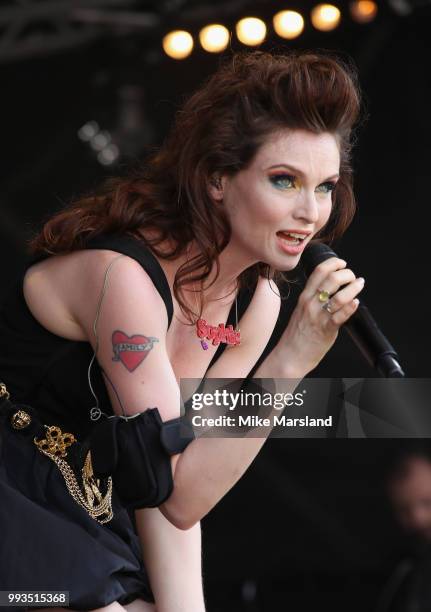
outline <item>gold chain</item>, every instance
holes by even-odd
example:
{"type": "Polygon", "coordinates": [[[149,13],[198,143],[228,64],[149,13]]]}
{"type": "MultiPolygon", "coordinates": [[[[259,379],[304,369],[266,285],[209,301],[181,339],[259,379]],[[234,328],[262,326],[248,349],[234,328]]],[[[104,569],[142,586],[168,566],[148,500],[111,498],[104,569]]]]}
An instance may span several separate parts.
{"type": "MultiPolygon", "coordinates": [[[[107,491],[103,497],[100,488],[100,480],[95,478],[92,465],[90,449],[87,453],[82,470],[82,479],[85,496],[82,492],[72,469],[66,461],[61,458],[67,455],[66,448],[77,441],[73,434],[63,433],[60,428],[53,426],[49,427],[45,425],[47,429],[47,438],[39,441],[35,437],[33,440],[38,449],[45,455],[54,461],[62,474],[68,489],[75,501],[85,509],[92,518],[102,524],[109,522],[113,518],[112,501],[112,476],[108,478],[107,491]]],[[[4,383],[0,381],[0,398],[6,396],[8,400],[10,396],[4,383]]],[[[28,426],[31,420],[28,414],[21,410],[16,413],[14,417],[22,413],[28,418],[19,428],[28,426]]],[[[16,421],[11,422],[17,428],[16,421]]]]}
{"type": "Polygon", "coordinates": [[[110,521],[113,517],[111,498],[112,494],[112,477],[108,477],[108,489],[104,497],[102,495],[98,487],[99,481],[94,478],[91,463],[91,456],[90,451],[88,451],[82,473],[84,489],[86,494],[85,498],[76,479],[74,472],[66,461],[58,456],[54,456],[39,447],[38,447],[41,452],[52,459],[57,465],[63,476],[70,493],[77,503],[83,507],[88,513],[93,518],[102,524],[110,521]],[[97,518],[104,514],[108,515],[103,518],[97,518]],[[94,503],[96,496],[99,503],[94,503]]]}

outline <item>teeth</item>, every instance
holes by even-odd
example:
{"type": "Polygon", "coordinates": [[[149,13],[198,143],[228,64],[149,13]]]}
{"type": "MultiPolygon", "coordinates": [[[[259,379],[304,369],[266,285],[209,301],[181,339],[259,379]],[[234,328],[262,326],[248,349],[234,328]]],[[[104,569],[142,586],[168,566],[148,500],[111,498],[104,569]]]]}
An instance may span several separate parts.
{"type": "Polygon", "coordinates": [[[280,239],[287,244],[297,246],[295,245],[299,245],[301,242],[301,240],[297,239],[293,240],[289,240],[280,236],[280,239]]]}
{"type": "MultiPolygon", "coordinates": [[[[281,232],[279,233],[280,237],[285,236],[290,236],[298,241],[298,239],[301,243],[303,239],[304,240],[306,236],[304,234],[300,234],[292,232],[281,232]]],[[[292,242],[294,241],[289,241],[292,242]]]]}
{"type": "Polygon", "coordinates": [[[288,235],[301,240],[305,238],[305,235],[291,232],[286,232],[285,235],[288,235]]]}

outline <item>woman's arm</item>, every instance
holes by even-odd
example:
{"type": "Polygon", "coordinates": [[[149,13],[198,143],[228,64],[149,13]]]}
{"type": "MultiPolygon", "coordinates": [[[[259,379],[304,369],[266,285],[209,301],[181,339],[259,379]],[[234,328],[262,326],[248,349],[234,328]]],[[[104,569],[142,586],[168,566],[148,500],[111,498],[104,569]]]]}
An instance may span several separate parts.
{"type": "MultiPolygon", "coordinates": [[[[267,429],[262,437],[226,438],[210,438],[202,437],[193,441],[178,458],[175,468],[174,491],[165,503],[160,506],[160,510],[167,518],[181,529],[188,529],[209,512],[243,475],[259,452],[271,430],[267,429]]],[[[255,378],[277,378],[284,379],[282,393],[293,393],[302,378],[294,378],[278,351],[274,349],[254,373],[255,378]]]]}
{"type": "MultiPolygon", "coordinates": [[[[163,301],[146,273],[138,263],[126,256],[117,258],[108,284],[104,283],[109,262],[114,256],[97,250],[92,253],[70,305],[70,312],[81,326],[90,342],[97,348],[97,359],[108,381],[107,386],[113,408],[118,415],[125,411],[128,416],[157,405],[163,421],[179,416],[181,403],[180,391],[166,349],[167,316],[163,301]],[[118,331],[123,339],[121,347],[127,349],[129,340],[138,343],[132,352],[118,355],[119,346],[115,344],[118,331]],[[96,330],[94,320],[96,310],[100,315],[96,330]],[[103,285],[107,291],[101,293],[103,285]]],[[[351,279],[354,273],[341,270],[346,264],[337,258],[331,258],[316,267],[309,279],[286,329],[277,345],[256,371],[255,377],[292,379],[282,387],[284,392],[293,392],[301,379],[317,365],[335,341],[340,325],[348,319],[358,306],[352,299],[363,287],[351,279]],[[337,295],[337,311],[331,315],[323,310],[317,298],[317,288],[331,286],[332,293],[348,283],[337,295]]],[[[160,509],[167,519],[180,529],[188,530],[212,509],[248,468],[267,438],[220,439],[200,438],[188,445],[183,454],[172,456],[172,467],[174,471],[174,491],[160,509]]]]}
{"type": "MultiPolygon", "coordinates": [[[[346,262],[334,257],[317,266],[309,278],[286,328],[276,346],[254,373],[255,378],[283,379],[278,390],[284,393],[293,393],[303,377],[315,368],[334,343],[340,327],[356,311],[359,301],[354,297],[363,289],[363,283],[349,270],[345,268],[346,262]],[[317,297],[321,287],[331,287],[331,294],[338,294],[330,299],[334,310],[333,315],[324,311],[317,297]]],[[[260,429],[261,437],[227,438],[199,438],[187,447],[180,457],[176,466],[174,492],[159,509],[169,518],[174,517],[177,525],[186,529],[210,510],[234,485],[248,468],[262,447],[272,428],[260,429]],[[192,490],[196,492],[193,507],[188,507],[186,501],[192,490]],[[192,468],[199,464],[199,471],[192,468]]]]}
{"type": "Polygon", "coordinates": [[[201,531],[200,522],[195,523],[189,530],[181,530],[176,527],[156,508],[146,508],[135,511],[136,523],[142,547],[143,557],[155,598],[157,612],[205,612],[205,608],[202,581],[201,531]]]}

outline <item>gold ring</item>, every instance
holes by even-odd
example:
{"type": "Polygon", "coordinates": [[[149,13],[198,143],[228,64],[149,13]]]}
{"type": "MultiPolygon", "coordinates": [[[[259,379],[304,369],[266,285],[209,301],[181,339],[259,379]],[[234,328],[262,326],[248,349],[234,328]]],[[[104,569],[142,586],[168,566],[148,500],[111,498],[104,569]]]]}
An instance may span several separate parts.
{"type": "Polygon", "coordinates": [[[319,295],[318,297],[320,302],[327,302],[329,299],[330,295],[328,291],[324,290],[318,289],[318,293],[319,295]]]}

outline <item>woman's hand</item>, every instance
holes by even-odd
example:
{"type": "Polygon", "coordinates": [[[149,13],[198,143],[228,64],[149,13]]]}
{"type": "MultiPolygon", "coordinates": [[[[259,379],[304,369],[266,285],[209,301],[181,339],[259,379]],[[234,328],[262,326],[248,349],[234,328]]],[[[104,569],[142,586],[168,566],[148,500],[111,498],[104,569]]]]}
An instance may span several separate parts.
{"type": "Polygon", "coordinates": [[[351,270],[346,268],[346,262],[336,257],[332,257],[318,265],[311,274],[300,296],[296,307],[285,330],[282,335],[276,347],[280,357],[287,365],[287,369],[291,378],[302,378],[317,366],[324,356],[333,345],[337,337],[339,329],[352,315],[356,310],[359,304],[359,300],[355,298],[364,287],[364,278],[357,278],[351,270]],[[329,293],[329,299],[324,302],[320,301],[319,296],[321,292],[329,293]]]}

